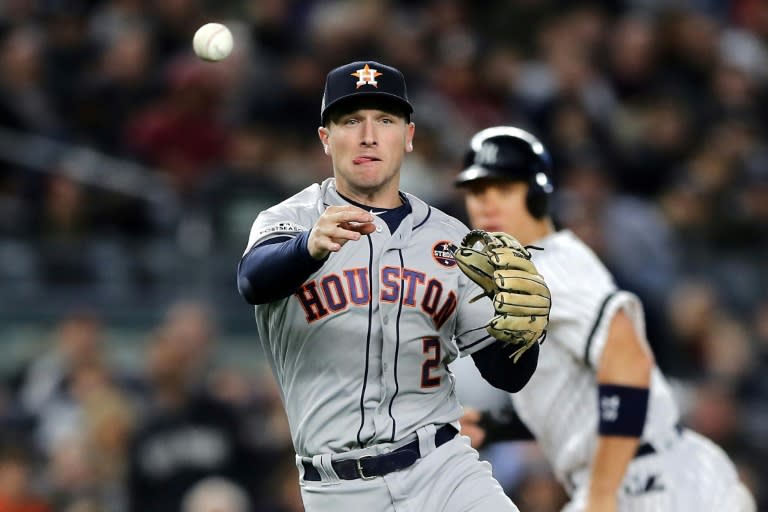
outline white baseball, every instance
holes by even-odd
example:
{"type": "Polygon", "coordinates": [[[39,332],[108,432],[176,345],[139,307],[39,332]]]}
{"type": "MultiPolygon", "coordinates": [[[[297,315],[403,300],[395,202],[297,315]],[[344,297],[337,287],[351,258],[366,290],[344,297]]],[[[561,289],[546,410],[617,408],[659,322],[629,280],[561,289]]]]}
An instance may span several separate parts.
{"type": "Polygon", "coordinates": [[[218,61],[227,57],[231,52],[233,48],[233,39],[232,34],[228,28],[224,25],[219,23],[207,23],[199,28],[194,35],[193,40],[193,48],[196,55],[205,60],[212,61],[218,61]]]}

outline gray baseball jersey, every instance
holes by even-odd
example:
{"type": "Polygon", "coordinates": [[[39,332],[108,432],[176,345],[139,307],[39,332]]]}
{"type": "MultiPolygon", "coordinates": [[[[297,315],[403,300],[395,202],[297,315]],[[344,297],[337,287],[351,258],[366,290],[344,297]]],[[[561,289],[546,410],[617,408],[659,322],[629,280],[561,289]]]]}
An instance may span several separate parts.
{"type": "MultiPolygon", "coordinates": [[[[589,468],[597,440],[598,413],[595,369],[606,344],[609,325],[615,313],[622,309],[632,319],[641,340],[646,340],[641,302],[635,295],[618,289],[608,271],[591,250],[569,230],[563,230],[535,243],[545,250],[533,252],[533,261],[551,290],[552,304],[547,338],[541,351],[537,370],[526,387],[511,397],[515,410],[534,435],[558,477],[574,499],[566,510],[574,512],[583,510],[588,484],[589,468]]],[[[669,386],[658,368],[654,368],[651,378],[648,412],[642,439],[654,452],[633,460],[625,479],[620,508],[623,512],[637,512],[695,510],[722,510],[749,511],[748,496],[739,482],[733,465],[721,450],[709,441],[690,431],[678,432],[679,413],[669,386]],[[683,460],[692,462],[684,468],[683,460]]],[[[474,385],[462,381],[463,371],[457,371],[459,387],[474,385]]]]}
{"type": "MultiPolygon", "coordinates": [[[[406,195],[413,212],[404,219],[395,233],[390,234],[386,223],[376,217],[376,232],[344,245],[338,253],[332,253],[323,266],[306,281],[296,293],[284,299],[255,307],[257,330],[281,390],[297,455],[308,457],[318,454],[348,452],[369,446],[397,442],[425,426],[456,422],[462,413],[447,364],[459,356],[469,354],[493,342],[482,327],[493,313],[489,299],[469,304],[469,299],[483,292],[458,269],[449,248],[469,231],[465,225],[411,195],[406,195]]],[[[312,227],[328,205],[349,205],[335,190],[335,179],[328,179],[259,214],[252,228],[248,247],[277,236],[293,236],[312,227]]]]}

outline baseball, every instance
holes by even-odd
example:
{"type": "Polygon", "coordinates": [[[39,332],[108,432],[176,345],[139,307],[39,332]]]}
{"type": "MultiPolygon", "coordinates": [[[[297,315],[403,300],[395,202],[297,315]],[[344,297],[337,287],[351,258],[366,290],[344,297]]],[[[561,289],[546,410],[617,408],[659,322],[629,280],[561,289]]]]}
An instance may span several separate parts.
{"type": "Polygon", "coordinates": [[[227,57],[231,52],[233,48],[233,39],[232,34],[228,28],[224,25],[219,23],[207,23],[199,28],[194,35],[193,42],[193,48],[196,55],[202,59],[210,61],[218,61],[227,57]]]}

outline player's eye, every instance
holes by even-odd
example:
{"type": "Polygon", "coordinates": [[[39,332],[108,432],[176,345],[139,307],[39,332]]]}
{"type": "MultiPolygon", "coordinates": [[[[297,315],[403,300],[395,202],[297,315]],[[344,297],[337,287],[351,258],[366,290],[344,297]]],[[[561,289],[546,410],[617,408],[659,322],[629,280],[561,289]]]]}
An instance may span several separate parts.
{"type": "Polygon", "coordinates": [[[518,182],[504,182],[497,185],[497,187],[500,193],[507,196],[512,195],[520,188],[521,184],[518,182]]]}
{"type": "Polygon", "coordinates": [[[473,184],[467,187],[467,192],[468,196],[477,198],[482,196],[486,193],[488,188],[487,184],[481,183],[476,183],[478,184],[473,184]]]}

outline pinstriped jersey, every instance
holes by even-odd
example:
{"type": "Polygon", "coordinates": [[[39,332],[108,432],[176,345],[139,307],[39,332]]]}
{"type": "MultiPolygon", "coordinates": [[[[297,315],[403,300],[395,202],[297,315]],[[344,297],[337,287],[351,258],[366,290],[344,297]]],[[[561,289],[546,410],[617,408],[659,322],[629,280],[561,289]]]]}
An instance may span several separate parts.
{"type": "MultiPolygon", "coordinates": [[[[570,231],[563,230],[535,243],[544,251],[533,251],[533,261],[550,288],[552,301],[547,337],[540,353],[538,368],[525,388],[512,396],[515,410],[535,436],[561,481],[570,473],[588,466],[596,445],[598,420],[596,368],[607,340],[608,327],[614,314],[623,309],[635,326],[641,340],[646,340],[642,306],[638,298],[629,292],[618,290],[610,274],[594,253],[570,231]]],[[[643,439],[650,441],[671,435],[679,418],[679,413],[668,385],[658,369],[654,368],[651,379],[649,404],[643,439]]]]}
{"type": "MultiPolygon", "coordinates": [[[[461,355],[469,355],[493,342],[483,327],[492,315],[492,305],[486,298],[470,304],[469,300],[483,291],[458,269],[450,249],[469,231],[465,224],[405,193],[412,210],[392,234],[384,221],[375,217],[376,231],[344,246],[325,261],[292,296],[255,307],[257,331],[282,393],[296,453],[303,456],[343,452],[374,445],[399,441],[424,425],[456,422],[462,413],[447,364],[461,355]]],[[[350,204],[336,192],[332,177],[321,184],[315,184],[283,202],[259,214],[252,227],[248,247],[278,236],[293,236],[310,229],[328,206],[350,204]]]]}

